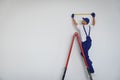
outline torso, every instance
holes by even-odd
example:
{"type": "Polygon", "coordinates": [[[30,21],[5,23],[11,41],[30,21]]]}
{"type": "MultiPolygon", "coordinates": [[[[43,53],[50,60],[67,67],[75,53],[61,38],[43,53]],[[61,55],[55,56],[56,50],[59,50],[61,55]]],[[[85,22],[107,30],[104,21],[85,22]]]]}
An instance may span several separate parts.
{"type": "MultiPolygon", "coordinates": [[[[77,25],[77,31],[78,31],[81,38],[82,43],[83,42],[86,41],[86,37],[87,37],[85,32],[83,28],[83,25],[77,25]]],[[[84,26],[85,29],[87,33],[87,35],[91,36],[89,34],[89,25],[85,25],[87,26],[84,26]]],[[[90,28],[91,30],[91,27],[90,28]]]]}

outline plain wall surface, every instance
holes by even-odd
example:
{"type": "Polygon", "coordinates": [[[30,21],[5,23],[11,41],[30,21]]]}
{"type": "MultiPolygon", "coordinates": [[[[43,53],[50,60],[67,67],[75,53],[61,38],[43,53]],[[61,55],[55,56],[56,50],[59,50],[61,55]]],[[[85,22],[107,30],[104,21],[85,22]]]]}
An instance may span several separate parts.
{"type": "MultiPolygon", "coordinates": [[[[64,0],[0,0],[0,80],[61,80],[64,69],[64,67],[68,53],[71,41],[73,35],[76,30],[72,24],[70,15],[73,13],[84,13],[89,12],[87,13],[96,12],[96,24],[93,30],[92,34],[93,44],[90,50],[90,58],[92,59],[95,70],[95,74],[93,74],[93,80],[120,80],[120,41],[120,19],[120,4],[119,6],[120,1],[118,0],[64,0]]],[[[80,55],[80,51],[76,39],[74,44],[72,53],[68,69],[66,75],[65,80],[89,80],[85,68],[82,58],[80,55]]]]}

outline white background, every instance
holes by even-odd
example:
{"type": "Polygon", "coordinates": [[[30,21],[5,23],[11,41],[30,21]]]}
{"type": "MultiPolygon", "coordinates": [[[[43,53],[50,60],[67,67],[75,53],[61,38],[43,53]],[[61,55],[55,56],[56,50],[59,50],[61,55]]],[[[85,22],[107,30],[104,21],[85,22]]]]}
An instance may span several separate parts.
{"type": "MultiPolygon", "coordinates": [[[[119,37],[120,31],[120,15],[119,17],[120,11],[120,0],[57,0],[32,0],[0,0],[0,80],[61,80],[64,69],[64,67],[69,49],[70,44],[71,42],[72,36],[76,30],[72,24],[70,15],[73,13],[86,13],[96,12],[96,24],[93,30],[92,36],[93,40],[93,44],[90,53],[90,58],[92,59],[95,70],[95,74],[93,74],[94,80],[120,80],[120,48],[119,50],[120,44],[120,35],[119,37]]],[[[89,80],[82,61],[82,57],[80,57],[80,52],[76,39],[75,42],[72,53],[68,69],[66,75],[65,80],[89,80]]]]}

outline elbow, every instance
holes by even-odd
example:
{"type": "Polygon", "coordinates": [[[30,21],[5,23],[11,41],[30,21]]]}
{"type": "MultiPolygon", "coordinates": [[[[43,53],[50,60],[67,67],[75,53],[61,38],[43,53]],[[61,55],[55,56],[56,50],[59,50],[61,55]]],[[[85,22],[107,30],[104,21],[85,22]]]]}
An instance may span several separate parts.
{"type": "Polygon", "coordinates": [[[93,25],[94,26],[95,26],[95,22],[91,24],[93,25]]]}
{"type": "Polygon", "coordinates": [[[79,24],[75,23],[73,24],[76,26],[79,24]]]}

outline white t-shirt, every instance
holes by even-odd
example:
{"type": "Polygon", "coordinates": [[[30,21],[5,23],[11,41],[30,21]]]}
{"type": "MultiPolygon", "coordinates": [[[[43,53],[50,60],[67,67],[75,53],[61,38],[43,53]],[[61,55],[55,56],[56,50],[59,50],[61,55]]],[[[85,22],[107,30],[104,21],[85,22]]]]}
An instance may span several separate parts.
{"type": "MultiPolygon", "coordinates": [[[[86,41],[86,36],[85,32],[83,28],[83,25],[77,25],[76,28],[79,33],[79,34],[81,38],[82,43],[83,42],[86,41]]],[[[84,26],[88,36],[89,32],[89,25],[86,25],[84,26]]],[[[90,26],[90,34],[91,36],[91,31],[93,26],[90,26]]]]}

